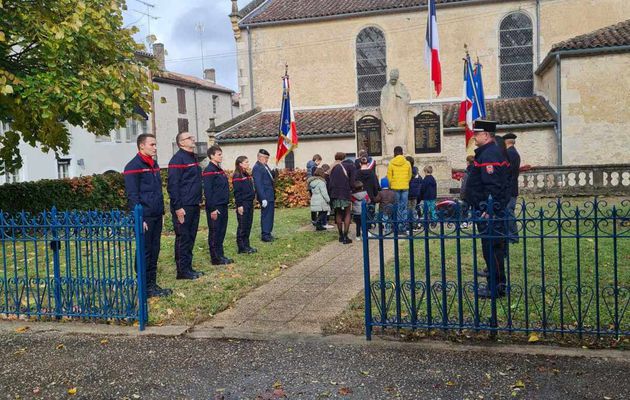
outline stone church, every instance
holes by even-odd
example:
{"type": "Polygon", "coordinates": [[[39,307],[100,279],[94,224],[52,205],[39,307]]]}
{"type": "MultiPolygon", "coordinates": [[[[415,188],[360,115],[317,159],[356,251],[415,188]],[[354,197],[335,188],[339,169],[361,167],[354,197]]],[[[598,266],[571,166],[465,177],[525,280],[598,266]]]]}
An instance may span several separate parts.
{"type": "Polygon", "coordinates": [[[630,163],[630,133],[626,130],[630,116],[630,0],[436,0],[443,87],[439,97],[435,97],[424,57],[427,10],[427,0],[292,0],[255,0],[240,10],[234,0],[231,20],[237,47],[241,116],[208,131],[223,148],[226,160],[232,160],[242,154],[254,159],[257,149],[263,147],[275,154],[282,89],[281,78],[288,63],[292,88],[291,93],[299,135],[299,147],[279,167],[303,168],[315,152],[321,154],[326,162],[332,162],[335,151],[343,151],[352,156],[365,147],[377,159],[382,171],[391,155],[384,151],[379,100],[391,70],[399,69],[401,80],[409,92],[409,132],[405,150],[421,166],[433,164],[439,180],[448,183],[452,168],[462,168],[465,163],[464,131],[458,124],[459,104],[462,98],[465,45],[473,59],[482,64],[488,118],[499,121],[499,134],[509,131],[518,135],[517,145],[524,163],[537,166],[630,163]]]}

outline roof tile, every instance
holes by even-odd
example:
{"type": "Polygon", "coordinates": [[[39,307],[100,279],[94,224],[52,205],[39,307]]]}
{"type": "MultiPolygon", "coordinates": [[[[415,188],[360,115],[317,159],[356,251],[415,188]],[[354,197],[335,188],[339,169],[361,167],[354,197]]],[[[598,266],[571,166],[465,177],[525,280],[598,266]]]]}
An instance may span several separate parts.
{"type": "Polygon", "coordinates": [[[562,42],[555,44],[552,48],[551,52],[581,49],[591,49],[603,47],[613,47],[630,45],[630,19],[614,25],[608,26],[583,35],[577,36],[562,42]]]}

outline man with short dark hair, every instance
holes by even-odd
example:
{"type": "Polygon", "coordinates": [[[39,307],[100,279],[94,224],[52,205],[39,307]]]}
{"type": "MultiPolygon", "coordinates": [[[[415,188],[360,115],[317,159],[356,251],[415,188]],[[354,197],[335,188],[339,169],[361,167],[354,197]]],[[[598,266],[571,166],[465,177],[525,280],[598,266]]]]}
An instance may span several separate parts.
{"type": "Polygon", "coordinates": [[[268,166],[268,162],[270,155],[268,151],[264,149],[259,149],[257,156],[257,161],[252,170],[252,175],[254,180],[256,195],[261,207],[261,240],[264,242],[271,242],[274,240],[272,233],[274,221],[275,203],[275,190],[274,177],[272,172],[268,166]]]}
{"type": "Polygon", "coordinates": [[[488,222],[478,222],[479,232],[481,236],[483,255],[487,267],[487,271],[478,271],[478,275],[486,276],[488,284],[486,288],[479,288],[477,292],[478,296],[487,298],[495,296],[501,297],[505,295],[507,288],[504,260],[505,256],[505,240],[497,237],[504,231],[502,222],[505,217],[505,212],[509,198],[507,193],[508,162],[495,142],[496,127],[497,123],[493,121],[477,120],[474,124],[474,139],[477,147],[472,167],[466,184],[466,197],[472,209],[479,213],[482,219],[495,216],[499,219],[492,225],[493,231],[490,237],[486,237],[489,226],[488,222]],[[488,208],[490,197],[492,201],[492,209],[488,208]]]}
{"type": "Polygon", "coordinates": [[[206,151],[209,158],[208,165],[202,174],[205,198],[205,203],[208,227],[208,242],[212,265],[221,265],[233,263],[233,260],[225,257],[223,246],[227,228],[228,218],[229,188],[228,178],[221,166],[223,158],[222,149],[217,145],[213,145],[206,151]]]}
{"type": "Polygon", "coordinates": [[[175,243],[175,259],[177,271],[177,279],[187,279],[191,280],[199,278],[203,274],[194,270],[192,266],[193,249],[197,234],[200,212],[200,205],[202,198],[202,188],[201,171],[195,156],[195,137],[188,132],[181,132],[175,137],[179,149],[169,161],[167,189],[170,199],[170,206],[176,238],[175,243]]]}
{"type": "Polygon", "coordinates": [[[164,207],[160,169],[154,158],[157,152],[155,136],[150,134],[142,134],[137,137],[138,154],[125,166],[124,173],[125,186],[129,207],[132,212],[137,205],[142,205],[144,238],[144,255],[146,267],[147,297],[153,297],[168,296],[173,292],[169,289],[163,289],[157,285],[157,265],[160,249],[160,242],[163,223],[164,207]]]}

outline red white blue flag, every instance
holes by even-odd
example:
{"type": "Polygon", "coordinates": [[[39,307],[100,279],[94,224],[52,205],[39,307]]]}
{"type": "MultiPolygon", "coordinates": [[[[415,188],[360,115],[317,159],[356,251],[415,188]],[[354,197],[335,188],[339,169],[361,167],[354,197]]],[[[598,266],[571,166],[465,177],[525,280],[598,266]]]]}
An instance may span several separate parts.
{"type": "Polygon", "coordinates": [[[478,62],[474,67],[468,54],[464,60],[464,82],[463,99],[460,106],[459,119],[459,124],[465,127],[466,147],[468,156],[474,154],[474,144],[472,139],[474,135],[473,126],[473,122],[478,119],[486,117],[486,111],[484,94],[482,76],[482,66],[478,62]]]}
{"type": "Polygon", "coordinates": [[[425,60],[430,71],[431,80],[434,82],[434,87],[438,97],[442,89],[442,82],[441,65],[439,55],[439,42],[435,0],[428,0],[428,18],[426,34],[425,60]]]}
{"type": "Polygon", "coordinates": [[[279,136],[278,140],[276,156],[276,163],[278,163],[290,152],[298,146],[298,138],[296,124],[294,115],[290,99],[290,86],[288,73],[283,78],[283,97],[280,118],[279,136]]]}

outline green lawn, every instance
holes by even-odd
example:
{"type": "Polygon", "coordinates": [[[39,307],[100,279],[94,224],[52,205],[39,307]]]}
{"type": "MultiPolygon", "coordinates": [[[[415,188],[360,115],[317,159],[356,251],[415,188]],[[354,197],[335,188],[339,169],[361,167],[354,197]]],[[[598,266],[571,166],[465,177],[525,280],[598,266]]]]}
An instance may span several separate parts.
{"type": "MultiPolygon", "coordinates": [[[[613,287],[616,281],[622,289],[619,295],[620,326],[622,330],[630,330],[630,312],[624,312],[630,299],[630,226],[618,222],[616,227],[619,237],[615,240],[610,237],[613,230],[612,223],[599,223],[596,238],[593,220],[570,224],[564,223],[559,235],[557,222],[527,221],[527,238],[509,246],[509,257],[506,264],[512,287],[510,297],[499,299],[497,306],[499,325],[506,327],[511,320],[513,327],[541,328],[544,313],[548,323],[547,328],[559,327],[561,323],[566,328],[575,328],[581,319],[583,327],[595,329],[598,324],[603,331],[612,328],[614,309],[613,287]],[[582,292],[582,303],[578,305],[577,287],[579,282],[582,292]],[[572,238],[578,228],[584,237],[580,239],[572,238]],[[599,305],[599,319],[596,311],[599,305]],[[543,280],[546,290],[542,290],[543,280]]],[[[427,301],[429,297],[432,321],[442,321],[443,295],[441,287],[446,282],[447,324],[457,325],[461,316],[464,323],[474,321],[475,309],[472,284],[475,261],[479,270],[485,267],[481,252],[481,241],[476,239],[476,258],[473,252],[472,229],[461,231],[459,241],[454,226],[444,225],[444,232],[438,224],[429,233],[428,260],[429,279],[427,284],[424,232],[419,232],[411,251],[409,238],[401,239],[398,244],[399,256],[397,265],[393,260],[380,273],[378,260],[371,260],[371,271],[379,273],[372,278],[373,297],[372,308],[373,319],[377,321],[383,317],[382,310],[386,310],[384,318],[390,321],[410,322],[412,313],[411,286],[416,283],[416,319],[425,322],[428,314],[427,301]],[[396,286],[401,288],[400,311],[397,310],[396,286]],[[440,232],[449,235],[448,239],[441,239],[440,232]],[[415,264],[413,270],[409,264],[412,258],[415,264]],[[459,307],[459,295],[463,306],[459,307]]],[[[332,332],[362,331],[363,327],[364,309],[362,293],[353,301],[345,315],[329,326],[332,332]]],[[[479,305],[479,319],[482,324],[487,323],[490,316],[490,301],[480,300],[479,305]]],[[[539,201],[537,205],[546,207],[546,201],[539,201]]],[[[372,240],[370,246],[378,246],[378,241],[372,240]]],[[[386,246],[393,246],[393,241],[386,241],[386,246]]],[[[481,284],[486,278],[479,278],[481,284]]]]}

